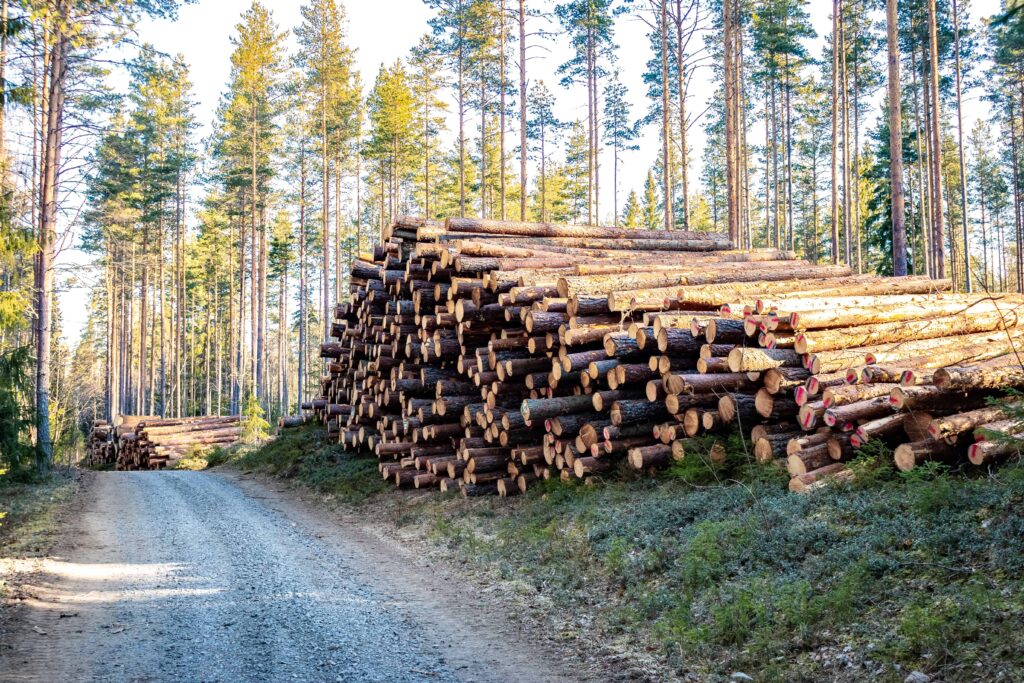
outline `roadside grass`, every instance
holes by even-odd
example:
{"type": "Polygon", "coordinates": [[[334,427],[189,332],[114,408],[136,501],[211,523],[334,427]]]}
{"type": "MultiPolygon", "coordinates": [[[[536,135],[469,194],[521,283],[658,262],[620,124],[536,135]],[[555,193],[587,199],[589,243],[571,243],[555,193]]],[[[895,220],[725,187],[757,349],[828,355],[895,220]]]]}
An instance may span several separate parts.
{"type": "Polygon", "coordinates": [[[0,552],[5,556],[30,553],[43,550],[48,536],[55,530],[54,516],[61,505],[69,500],[78,488],[78,482],[74,476],[61,472],[54,472],[10,479],[0,471],[0,552]]]}
{"type": "MultiPolygon", "coordinates": [[[[58,529],[57,514],[61,507],[71,499],[80,486],[76,477],[59,471],[43,475],[30,475],[13,478],[0,471],[0,560],[8,558],[34,557],[47,553],[55,541],[58,529]]],[[[9,587],[0,576],[0,600],[6,597],[9,587]]]]}
{"type": "Polygon", "coordinates": [[[257,472],[294,480],[319,492],[332,495],[346,505],[358,505],[364,503],[373,496],[389,489],[376,468],[376,461],[347,454],[338,444],[326,440],[320,425],[307,425],[285,431],[282,436],[257,448],[242,445],[214,450],[205,457],[209,466],[229,464],[248,472],[257,472]]]}
{"type": "Polygon", "coordinates": [[[930,464],[903,476],[892,471],[885,452],[863,453],[854,463],[858,481],[798,496],[785,491],[786,476],[775,467],[752,464],[738,440],[727,441],[729,459],[716,466],[707,456],[712,439],[692,440],[684,460],[652,480],[621,468],[595,485],[537,482],[526,495],[507,500],[385,491],[372,459],[352,458],[320,443],[315,428],[295,431],[235,461],[243,466],[290,477],[337,494],[361,512],[400,526],[403,534],[417,534],[479,576],[504,584],[528,605],[540,605],[565,622],[561,636],[644,656],[654,652],[673,677],[715,681],[740,670],[760,681],[901,681],[914,669],[944,681],[1024,681],[1024,466],[1015,463],[973,477],[930,464]]]}

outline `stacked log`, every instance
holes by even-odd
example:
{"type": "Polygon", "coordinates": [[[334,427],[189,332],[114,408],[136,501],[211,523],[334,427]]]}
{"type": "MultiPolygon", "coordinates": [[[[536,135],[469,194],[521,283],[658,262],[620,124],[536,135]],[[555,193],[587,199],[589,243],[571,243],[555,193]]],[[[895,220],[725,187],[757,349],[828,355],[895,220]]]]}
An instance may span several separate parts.
{"type": "Polygon", "coordinates": [[[895,466],[903,472],[931,459],[951,464],[997,462],[1018,453],[1013,437],[1024,430],[1008,415],[1014,410],[987,405],[1010,388],[1024,386],[1024,375],[1016,350],[1024,337],[1024,298],[1017,295],[960,295],[944,293],[809,298],[783,293],[737,305],[745,311],[744,332],[756,340],[761,350],[733,351],[728,360],[733,369],[777,364],[766,373],[759,393],[760,415],[771,422],[795,415],[796,429],[785,439],[759,434],[754,443],[758,458],[783,464],[791,476],[790,490],[806,491],[834,480],[848,480],[854,476],[846,464],[871,441],[892,449],[895,466]],[[786,407],[780,412],[775,408],[780,400],[786,407]]]}
{"type": "Polygon", "coordinates": [[[298,415],[294,416],[279,416],[278,425],[280,429],[288,429],[302,426],[307,423],[307,417],[304,415],[298,415]]]}
{"type": "Polygon", "coordinates": [[[95,419],[92,423],[88,439],[88,454],[85,462],[91,466],[101,466],[114,463],[116,458],[116,447],[113,438],[113,429],[107,421],[102,419],[95,419]]]}
{"type": "MultiPolygon", "coordinates": [[[[721,313],[722,304],[732,300],[736,283],[772,283],[784,292],[814,286],[831,290],[855,284],[867,292],[891,292],[838,266],[816,267],[779,251],[734,252],[722,236],[587,228],[459,219],[440,223],[403,217],[389,230],[386,241],[353,263],[349,301],[337,305],[331,341],[320,348],[327,371],[321,383],[322,395],[303,406],[326,426],[327,433],[351,450],[377,455],[382,476],[401,487],[459,489],[465,495],[518,493],[539,478],[586,479],[628,462],[647,470],[682,456],[687,424],[707,425],[705,432],[754,424],[758,371],[729,371],[727,357],[737,345],[734,330],[743,328],[743,317],[721,313]],[[694,295],[686,306],[665,302],[665,287],[674,297],[694,295]],[[646,312],[655,290],[665,314],[646,312]]],[[[907,287],[926,292],[919,278],[907,287]]]]}
{"type": "MultiPolygon", "coordinates": [[[[385,241],[353,262],[349,301],[336,305],[331,341],[320,348],[326,367],[319,396],[303,406],[341,445],[377,456],[382,477],[403,488],[459,489],[465,496],[523,493],[532,481],[549,478],[590,480],[624,465],[648,472],[687,456],[689,437],[739,430],[750,439],[754,457],[790,472],[792,490],[807,490],[854,476],[845,464],[870,440],[893,446],[901,469],[929,459],[994,462],[1009,456],[1019,431],[1005,413],[976,413],[1005,386],[1024,386],[1014,350],[1024,333],[1022,296],[951,295],[949,280],[855,276],[844,266],[813,266],[784,251],[734,251],[722,236],[459,219],[437,222],[403,217],[385,233],[385,241]],[[930,419],[950,417],[929,435],[930,419]],[[965,433],[987,445],[968,446],[965,433]]],[[[714,462],[725,456],[720,444],[696,455],[714,462]]]]}
{"type": "Polygon", "coordinates": [[[239,441],[241,437],[240,416],[205,416],[163,419],[152,416],[124,416],[122,423],[116,428],[117,444],[116,466],[118,470],[143,470],[162,469],[172,466],[183,458],[217,447],[227,446],[239,441]]]}

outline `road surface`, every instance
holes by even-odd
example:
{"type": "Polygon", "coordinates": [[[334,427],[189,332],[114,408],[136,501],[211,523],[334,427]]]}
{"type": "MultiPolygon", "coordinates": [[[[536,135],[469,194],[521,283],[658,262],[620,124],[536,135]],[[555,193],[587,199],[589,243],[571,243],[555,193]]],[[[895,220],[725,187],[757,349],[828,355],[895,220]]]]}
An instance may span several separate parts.
{"type": "Polygon", "coordinates": [[[416,558],[353,526],[342,525],[274,486],[233,475],[163,470],[159,472],[104,472],[91,475],[55,553],[36,567],[29,592],[8,633],[0,633],[0,681],[326,681],[402,683],[412,681],[581,681],[585,677],[553,659],[531,636],[460,594],[460,582],[415,562],[416,558]]]}

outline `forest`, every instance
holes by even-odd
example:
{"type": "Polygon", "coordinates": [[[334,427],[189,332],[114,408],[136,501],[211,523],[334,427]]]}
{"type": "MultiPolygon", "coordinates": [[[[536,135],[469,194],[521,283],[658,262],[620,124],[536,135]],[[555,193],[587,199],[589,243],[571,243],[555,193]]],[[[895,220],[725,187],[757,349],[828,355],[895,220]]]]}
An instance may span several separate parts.
{"type": "Polygon", "coordinates": [[[400,216],[464,217],[723,233],[739,248],[784,248],[815,264],[848,264],[854,272],[951,278],[956,291],[1024,291],[1024,1],[1010,0],[985,14],[970,0],[831,0],[830,24],[812,21],[810,0],[424,0],[431,17],[419,42],[375,73],[360,73],[343,0],[307,0],[297,26],[281,26],[269,4],[254,1],[231,28],[231,72],[217,106],[211,135],[200,138],[193,76],[186,60],[135,40],[138,22],[174,18],[183,3],[172,0],[0,0],[0,459],[0,468],[46,468],[58,457],[72,458],[93,419],[123,415],[289,415],[318,391],[334,305],[349,292],[350,264],[400,216]],[[70,340],[62,329],[61,289],[87,272],[92,284],[82,338],[70,340]],[[625,22],[641,22],[648,38],[643,72],[623,71],[618,33],[625,22]],[[659,142],[644,177],[619,173],[646,135],[659,142]],[[91,261],[69,276],[58,263],[70,247],[87,253],[91,261]],[[558,77],[548,82],[536,76],[556,45],[569,58],[543,68],[558,77]],[[565,119],[557,102],[576,97],[578,118],[565,119]],[[627,86],[641,84],[647,99],[634,102],[627,86]],[[126,72],[125,88],[117,86],[113,71],[126,72]]]}

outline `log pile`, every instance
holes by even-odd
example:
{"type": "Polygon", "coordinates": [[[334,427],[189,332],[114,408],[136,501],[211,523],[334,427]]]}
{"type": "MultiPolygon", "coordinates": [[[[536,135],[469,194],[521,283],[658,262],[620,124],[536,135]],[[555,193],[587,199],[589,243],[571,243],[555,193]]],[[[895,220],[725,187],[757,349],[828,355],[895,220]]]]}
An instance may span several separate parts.
{"type": "Polygon", "coordinates": [[[102,419],[94,419],[88,437],[88,454],[85,463],[91,466],[100,466],[114,463],[116,458],[116,446],[113,440],[113,430],[108,422],[102,419]]]}
{"type": "MultiPolygon", "coordinates": [[[[896,465],[904,470],[930,459],[995,462],[1015,452],[1013,444],[990,435],[1024,436],[1005,413],[986,406],[985,400],[1005,387],[1024,386],[1024,374],[1013,352],[1024,333],[1022,296],[951,295],[949,280],[856,276],[843,266],[813,266],[784,251],[733,251],[723,236],[458,219],[439,222],[403,217],[385,234],[385,241],[353,262],[349,301],[336,305],[330,341],[320,347],[326,368],[319,397],[302,406],[346,449],[376,455],[382,476],[401,488],[459,489],[463,495],[518,495],[538,478],[589,479],[624,464],[646,472],[686,457],[687,437],[739,430],[750,439],[755,458],[788,470],[791,490],[800,491],[854,476],[845,464],[870,440],[895,448],[896,465]]],[[[707,455],[713,461],[726,456],[717,446],[707,455]]],[[[300,424],[296,418],[283,418],[281,427],[300,424]]]]}
{"type": "Polygon", "coordinates": [[[122,422],[115,430],[117,445],[116,465],[118,470],[143,470],[162,469],[172,466],[181,459],[219,446],[228,446],[240,440],[241,436],[240,416],[207,416],[164,419],[153,416],[124,416],[122,422]]]}
{"type": "Polygon", "coordinates": [[[1007,409],[988,405],[1008,388],[1024,387],[1024,374],[1017,352],[1024,337],[1024,298],[1018,295],[965,295],[938,293],[924,295],[808,297],[787,292],[728,305],[729,310],[744,310],[744,346],[730,350],[727,363],[732,370],[759,369],[763,374],[755,398],[755,411],[764,422],[751,433],[755,456],[762,462],[775,462],[789,471],[791,491],[806,491],[833,480],[849,480],[855,475],[847,466],[859,450],[873,443],[892,450],[895,467],[905,472],[927,461],[982,464],[997,462],[1018,453],[1012,439],[992,438],[993,432],[1011,436],[1022,431],[1007,409]]]}
{"type": "MultiPolygon", "coordinates": [[[[685,456],[684,437],[737,425],[747,429],[762,420],[755,405],[763,370],[795,364],[799,354],[774,340],[765,350],[744,351],[746,317],[730,311],[734,301],[782,292],[856,292],[868,296],[927,294],[935,283],[922,277],[893,281],[851,275],[846,267],[814,266],[778,251],[734,252],[721,236],[570,227],[455,219],[443,224],[403,218],[390,230],[386,241],[352,265],[351,301],[337,305],[331,343],[321,346],[328,373],[322,380],[322,395],[304,406],[326,425],[329,434],[350,449],[372,452],[380,459],[381,474],[401,487],[459,489],[466,495],[520,493],[536,478],[588,478],[624,462],[645,470],[685,456]]],[[[795,425],[797,405],[780,400],[767,412],[777,423],[795,425]]]]}

